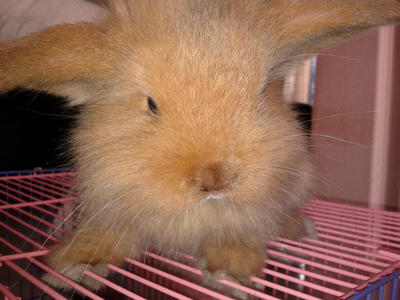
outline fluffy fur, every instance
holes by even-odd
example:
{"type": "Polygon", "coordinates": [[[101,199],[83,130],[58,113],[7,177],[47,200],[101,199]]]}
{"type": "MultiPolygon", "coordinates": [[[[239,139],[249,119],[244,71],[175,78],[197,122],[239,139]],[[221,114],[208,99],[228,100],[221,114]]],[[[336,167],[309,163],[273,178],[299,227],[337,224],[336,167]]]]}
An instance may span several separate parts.
{"type": "MultiPolygon", "coordinates": [[[[115,0],[109,2],[110,16],[94,24],[61,25],[16,41],[0,45],[0,89],[9,90],[19,86],[47,91],[68,97],[70,105],[84,104],[83,113],[72,136],[72,148],[78,173],[77,188],[81,200],[79,225],[75,232],[53,248],[46,262],[63,274],[78,282],[84,265],[91,269],[103,265],[101,273],[106,274],[104,262],[121,263],[124,256],[137,256],[149,245],[162,249],[174,249],[206,257],[211,272],[222,268],[241,281],[260,271],[265,255],[264,240],[280,235],[297,238],[305,231],[297,209],[308,198],[312,185],[312,169],[304,138],[291,111],[282,101],[273,81],[280,78],[297,62],[363,29],[399,21],[400,9],[396,1],[360,0],[227,0],[223,1],[205,0],[115,0]],[[147,102],[148,95],[155,99],[158,109],[156,115],[150,111],[147,102]]],[[[47,278],[52,284],[57,285],[58,281],[47,278]]],[[[82,282],[94,288],[89,281],[82,282]]]]}

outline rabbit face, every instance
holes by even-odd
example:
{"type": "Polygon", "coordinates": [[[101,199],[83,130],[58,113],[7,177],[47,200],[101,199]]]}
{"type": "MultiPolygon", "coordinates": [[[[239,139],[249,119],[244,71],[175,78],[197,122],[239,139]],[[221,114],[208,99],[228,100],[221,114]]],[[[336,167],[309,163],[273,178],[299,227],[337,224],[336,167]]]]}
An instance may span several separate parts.
{"type": "MultiPolygon", "coordinates": [[[[298,174],[290,174],[289,169],[309,169],[309,162],[302,134],[287,106],[276,97],[277,92],[269,87],[264,88],[264,63],[244,51],[239,58],[224,47],[216,50],[204,60],[199,60],[199,51],[188,51],[189,41],[179,39],[174,47],[153,45],[130,56],[131,67],[127,67],[119,88],[127,94],[88,104],[86,108],[79,127],[75,133],[78,149],[78,167],[83,161],[81,170],[85,173],[92,169],[96,172],[84,176],[94,178],[106,176],[113,179],[117,194],[124,192],[133,197],[132,202],[142,202],[160,211],[178,212],[200,205],[212,208],[221,204],[241,207],[248,204],[264,205],[288,192],[283,183],[295,181],[298,174]]],[[[200,49],[210,49],[207,43],[200,49]]]]}

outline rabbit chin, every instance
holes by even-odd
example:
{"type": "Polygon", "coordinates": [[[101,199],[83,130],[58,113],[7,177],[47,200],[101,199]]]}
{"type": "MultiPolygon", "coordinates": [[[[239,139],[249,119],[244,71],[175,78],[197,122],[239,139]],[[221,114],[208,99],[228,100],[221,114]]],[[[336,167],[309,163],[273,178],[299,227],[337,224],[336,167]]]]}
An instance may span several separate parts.
{"type": "Polygon", "coordinates": [[[249,236],[272,237],[276,235],[279,228],[273,228],[279,222],[271,222],[271,218],[275,218],[267,208],[262,208],[258,205],[253,205],[249,204],[240,206],[230,204],[230,199],[220,195],[209,195],[197,204],[179,213],[162,213],[155,215],[150,219],[146,220],[139,230],[139,234],[146,243],[158,249],[170,249],[173,251],[181,251],[196,255],[203,245],[210,240],[223,241],[223,240],[234,241],[239,241],[246,240],[249,236]],[[268,226],[263,226],[263,224],[268,224],[268,226]]]}

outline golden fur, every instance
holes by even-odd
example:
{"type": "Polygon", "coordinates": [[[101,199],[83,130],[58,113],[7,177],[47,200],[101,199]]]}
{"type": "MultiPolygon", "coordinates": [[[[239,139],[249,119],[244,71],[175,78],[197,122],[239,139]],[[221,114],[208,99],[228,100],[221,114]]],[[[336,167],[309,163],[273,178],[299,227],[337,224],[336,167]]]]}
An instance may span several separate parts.
{"type": "MultiPolygon", "coordinates": [[[[309,197],[312,184],[312,168],[303,136],[290,109],[282,101],[272,80],[281,78],[287,70],[299,61],[359,31],[370,27],[399,21],[400,7],[395,1],[361,0],[153,0],[115,0],[109,2],[110,16],[94,24],[62,25],[28,37],[0,45],[0,90],[10,90],[19,86],[47,91],[68,97],[70,105],[84,104],[83,113],[72,136],[72,149],[78,174],[77,187],[81,199],[80,222],[75,232],[54,248],[47,261],[55,269],[74,280],[81,278],[71,271],[109,262],[120,263],[125,255],[138,256],[147,245],[183,251],[205,256],[212,271],[223,268],[238,279],[244,279],[259,272],[264,258],[263,246],[266,239],[281,235],[296,238],[304,232],[296,209],[309,197]],[[154,99],[158,107],[157,114],[151,113],[147,105],[148,95],[154,99]]],[[[47,278],[52,284],[57,285],[57,281],[47,278]]]]}

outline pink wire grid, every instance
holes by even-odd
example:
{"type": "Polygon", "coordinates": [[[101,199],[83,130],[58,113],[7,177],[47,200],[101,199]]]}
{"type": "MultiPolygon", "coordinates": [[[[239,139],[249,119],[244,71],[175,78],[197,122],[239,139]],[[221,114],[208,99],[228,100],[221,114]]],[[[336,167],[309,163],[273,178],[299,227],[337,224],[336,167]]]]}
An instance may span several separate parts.
{"type": "Polygon", "coordinates": [[[300,241],[294,241],[282,238],[266,242],[267,259],[263,271],[263,276],[250,278],[254,286],[247,287],[228,280],[219,280],[215,291],[203,286],[203,272],[196,268],[196,258],[178,252],[171,258],[148,251],[138,260],[127,257],[123,266],[108,265],[112,275],[105,278],[89,271],[84,274],[104,284],[107,288],[95,293],[55,272],[43,263],[43,258],[48,252],[46,246],[57,241],[75,225],[74,217],[68,217],[75,207],[76,198],[71,192],[74,176],[71,172],[0,177],[0,294],[5,299],[70,299],[79,294],[91,299],[235,299],[323,299],[400,299],[400,294],[397,276],[362,298],[356,298],[360,293],[400,270],[400,213],[371,209],[319,200],[310,201],[304,208],[304,213],[316,223],[317,238],[305,238],[300,241]],[[64,292],[48,286],[40,279],[46,272],[62,280],[74,288],[74,292],[64,292]]]}

